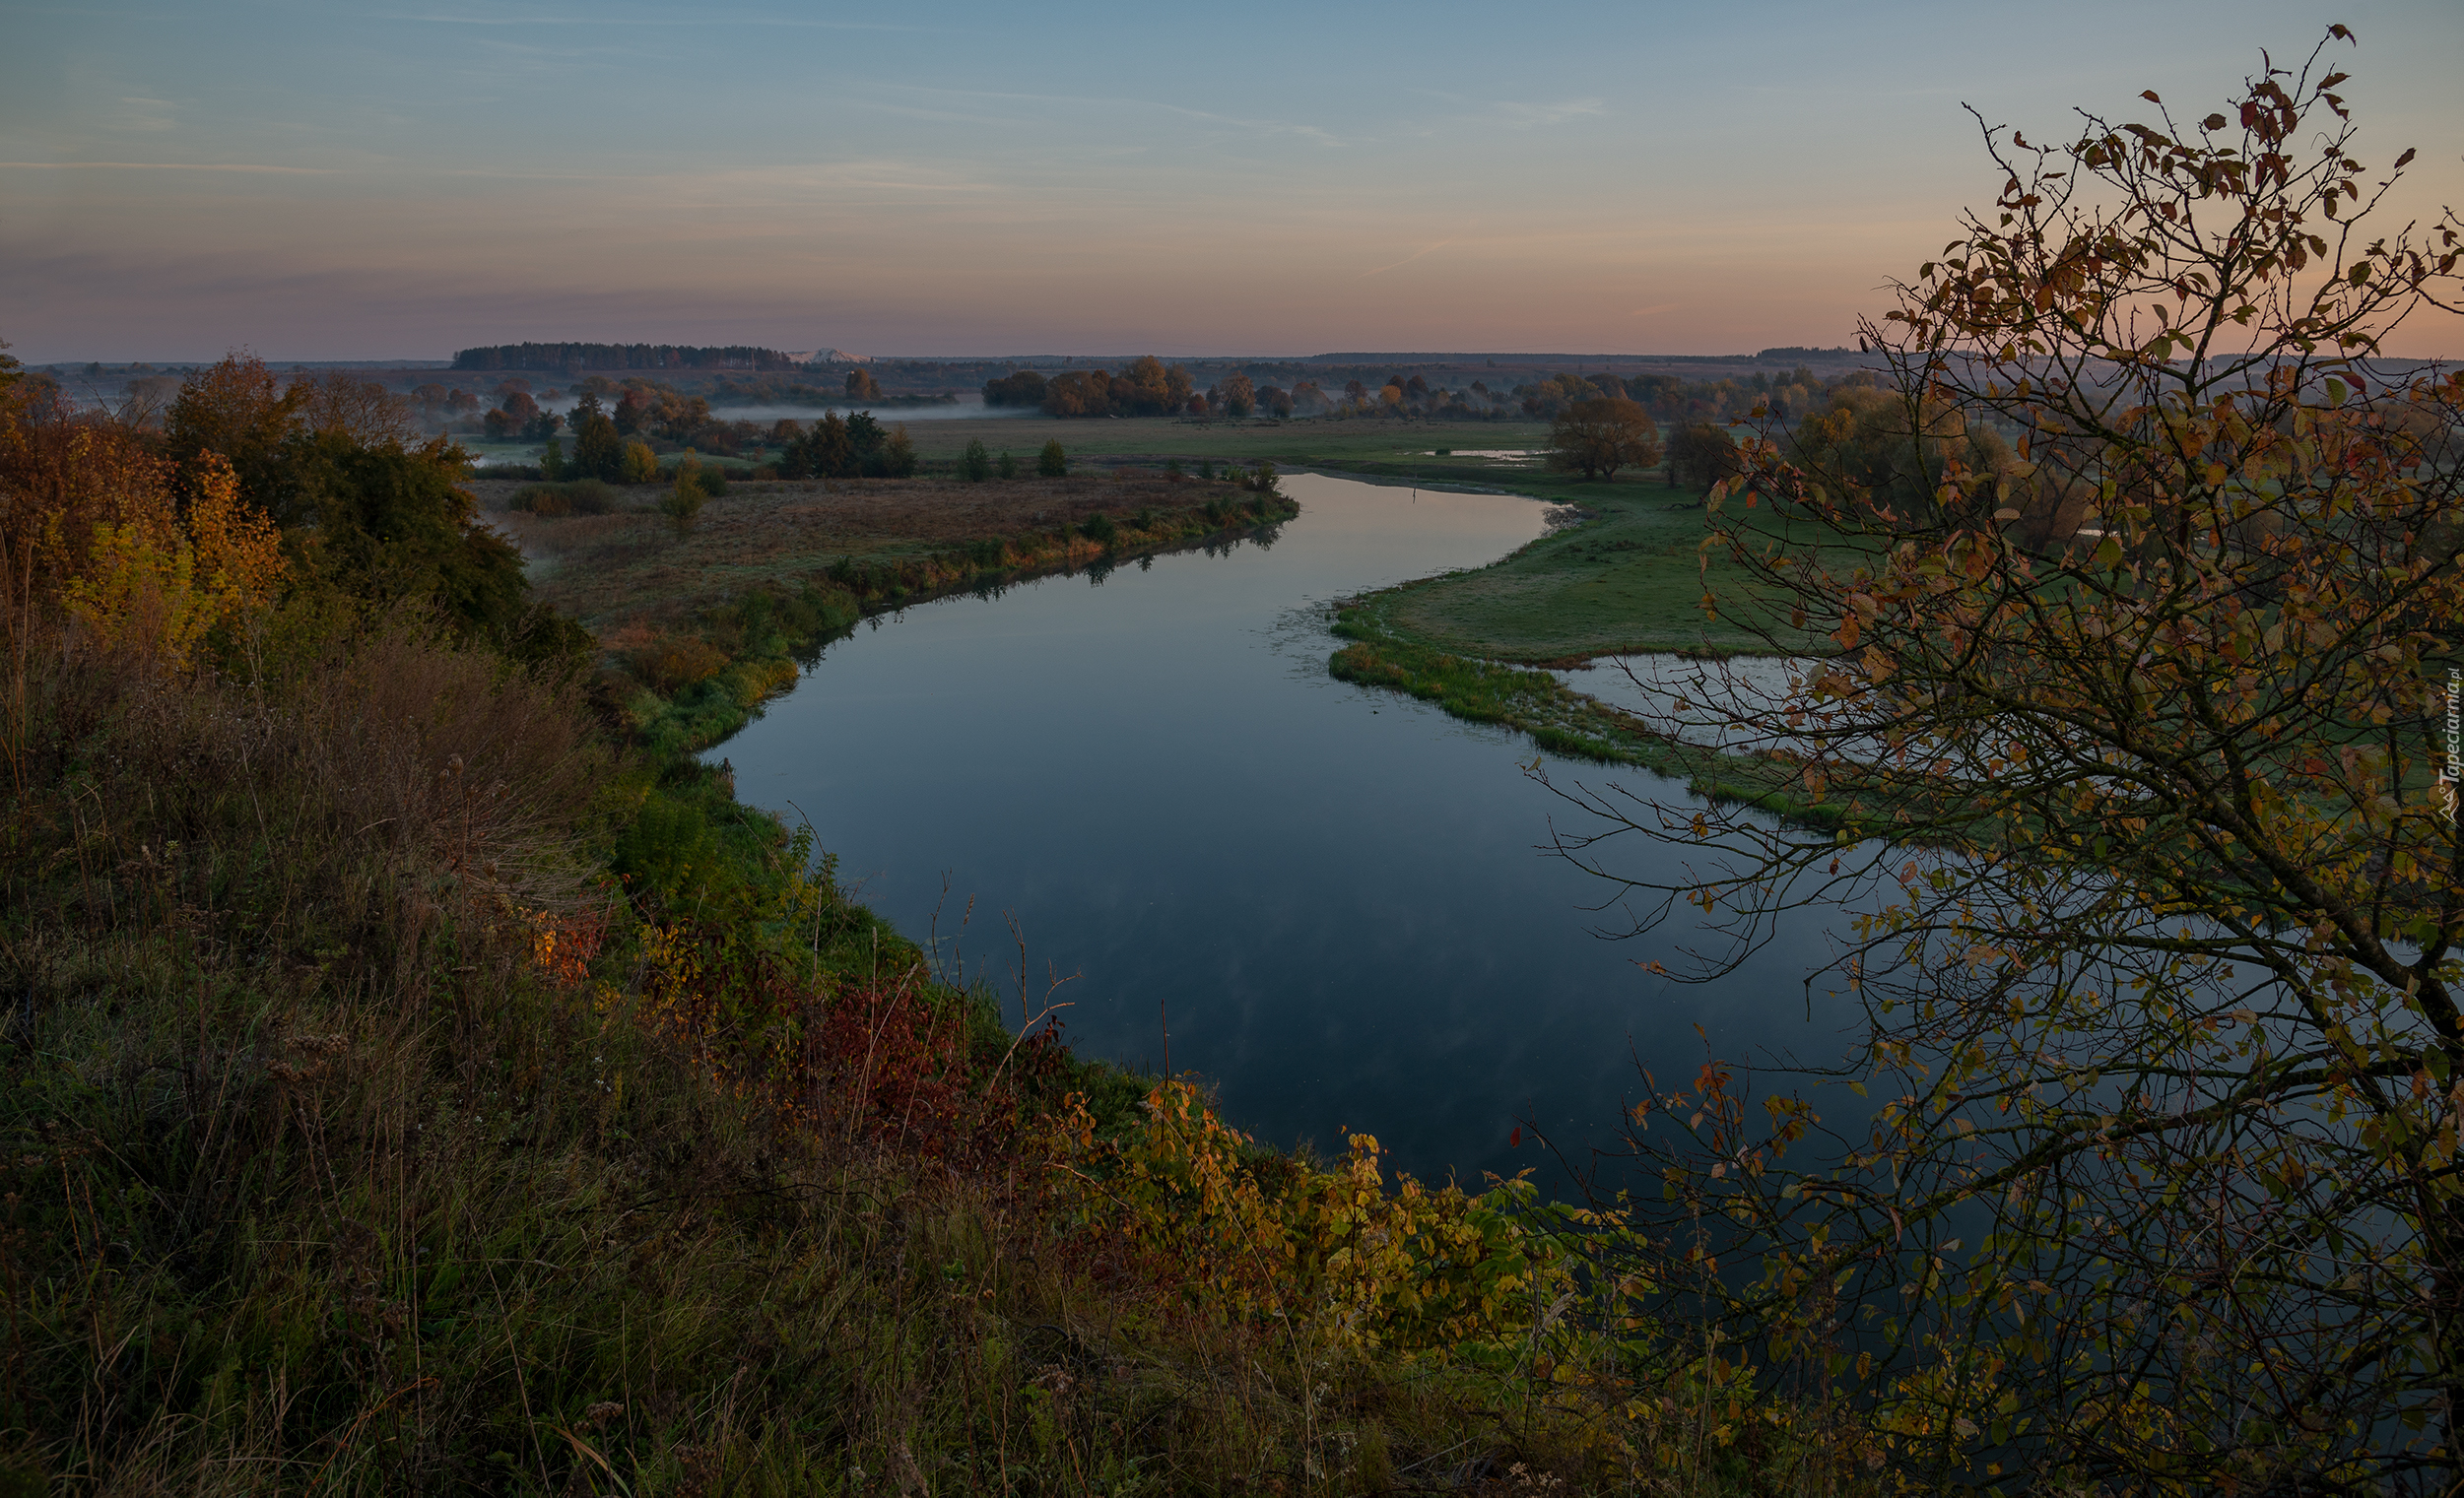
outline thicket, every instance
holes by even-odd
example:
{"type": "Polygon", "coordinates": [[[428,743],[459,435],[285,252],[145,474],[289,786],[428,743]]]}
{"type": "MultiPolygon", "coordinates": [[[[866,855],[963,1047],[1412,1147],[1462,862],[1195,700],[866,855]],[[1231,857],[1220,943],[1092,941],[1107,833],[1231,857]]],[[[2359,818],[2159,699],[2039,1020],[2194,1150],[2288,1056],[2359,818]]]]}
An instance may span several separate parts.
{"type": "Polygon", "coordinates": [[[1064,418],[1175,415],[1187,410],[1193,391],[1193,380],[1186,370],[1149,356],[1136,359],[1116,373],[1099,369],[1066,371],[1049,379],[1033,371],[1020,371],[987,381],[982,389],[987,406],[1038,404],[1049,415],[1064,418]]]}
{"type": "Polygon", "coordinates": [[[843,417],[831,411],[807,430],[787,430],[775,466],[779,477],[787,479],[879,477],[903,478],[913,476],[919,461],[903,423],[885,428],[869,412],[856,412],[843,417]]]}

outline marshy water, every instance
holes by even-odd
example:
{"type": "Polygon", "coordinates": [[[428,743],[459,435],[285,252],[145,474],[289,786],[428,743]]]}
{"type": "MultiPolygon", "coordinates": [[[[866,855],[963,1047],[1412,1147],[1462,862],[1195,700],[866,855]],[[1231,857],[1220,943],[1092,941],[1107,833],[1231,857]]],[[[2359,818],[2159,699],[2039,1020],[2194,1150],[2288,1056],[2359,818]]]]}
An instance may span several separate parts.
{"type": "MultiPolygon", "coordinates": [[[[998,991],[1018,1023],[1018,956],[1004,913],[1026,933],[1030,1009],[1043,1007],[1047,968],[1082,975],[1054,996],[1078,1050],[1144,1066],[1169,1065],[1215,1080],[1229,1121],[1272,1142],[1339,1149],[1343,1130],[1371,1133],[1424,1178],[1551,1166],[1530,1141],[1508,1148],[1517,1122],[1535,1121],[1562,1146],[1610,1137],[1646,1065],[1667,1081],[1690,1080],[1706,1050],[1744,1060],[1768,1046],[1827,1061],[1839,1049],[1830,1004],[1804,984],[1829,947],[1813,921],[1786,928],[1741,970],[1707,987],[1674,984],[1635,965],[1688,944],[1684,922],[1642,941],[1605,942],[1593,932],[1625,921],[1605,884],[1547,852],[1553,821],[1578,829],[1581,815],[1524,773],[1536,750],[1516,736],[1448,719],[1434,707],[1332,680],[1326,600],[1417,576],[1486,563],[1543,533],[1545,505],[1516,495],[1437,493],[1299,474],[1287,483],[1303,509],[1272,539],[1015,586],[997,597],[948,599],[873,619],[828,649],[799,685],[708,757],[731,760],[743,799],[811,823],[862,899],[920,943],[933,933],[998,991]]],[[[1684,799],[1683,789],[1643,771],[1549,759],[1551,777],[1684,799]]],[[[1627,867],[1671,869],[1675,853],[1628,838],[1627,867]]]]}

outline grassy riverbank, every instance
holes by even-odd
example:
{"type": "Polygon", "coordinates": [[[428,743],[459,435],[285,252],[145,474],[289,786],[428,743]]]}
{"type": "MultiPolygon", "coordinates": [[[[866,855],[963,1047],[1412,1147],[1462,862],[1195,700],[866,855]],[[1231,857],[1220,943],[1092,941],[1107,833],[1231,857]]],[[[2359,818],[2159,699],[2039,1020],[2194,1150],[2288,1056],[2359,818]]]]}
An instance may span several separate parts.
{"type": "Polygon", "coordinates": [[[474,486],[483,506],[524,548],[533,592],[591,630],[603,651],[602,691],[633,739],[657,754],[684,752],[717,743],[797,677],[798,661],[866,615],[959,592],[992,590],[1035,576],[1107,567],[1163,552],[1218,544],[1291,518],[1297,508],[1283,495],[1126,468],[1062,478],[967,483],[947,479],[733,483],[681,533],[652,506],[660,489],[616,490],[618,507],[609,513],[546,515],[507,508],[529,486],[499,480],[474,486]]]}
{"type": "Polygon", "coordinates": [[[1568,522],[1489,565],[1407,582],[1339,603],[1333,632],[1351,642],[1332,654],[1328,668],[1340,680],[1406,692],[1466,720],[1513,728],[1550,752],[1597,762],[1632,764],[1685,782],[1697,795],[1748,804],[1820,826],[1852,826],[1876,814],[1856,807],[1853,778],[1834,773],[1820,795],[1808,794],[1800,764],[1786,755],[1725,753],[1674,739],[1632,713],[1573,689],[1545,668],[1579,665],[1599,657],[1656,651],[1707,656],[1767,649],[1759,619],[1703,610],[1706,588],[1734,610],[1737,579],[1723,557],[1705,558],[1702,494],[1669,488],[1655,477],[1617,483],[1589,482],[1546,471],[1515,476],[1509,491],[1560,503],[1568,522]]]}

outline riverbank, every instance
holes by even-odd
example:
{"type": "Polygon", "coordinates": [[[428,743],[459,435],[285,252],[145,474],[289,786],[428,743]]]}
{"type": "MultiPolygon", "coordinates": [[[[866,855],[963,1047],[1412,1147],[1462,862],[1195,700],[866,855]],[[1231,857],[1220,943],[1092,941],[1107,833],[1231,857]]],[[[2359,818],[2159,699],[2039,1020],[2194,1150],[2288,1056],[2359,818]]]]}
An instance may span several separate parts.
{"type": "Polygon", "coordinates": [[[865,616],[966,592],[990,592],[1033,577],[1105,568],[1170,551],[1215,545],[1279,524],[1298,512],[1289,497],[1224,479],[1205,481],[1124,469],[1057,478],[971,483],[943,479],[731,483],[682,533],[652,506],[654,488],[611,514],[549,516],[507,507],[530,486],[504,480],[473,484],[484,513],[523,547],[535,595],[588,627],[601,645],[600,691],[625,732],[655,754],[670,755],[707,748],[735,732],[764,701],[794,684],[801,662],[865,616]]]}
{"type": "Polygon", "coordinates": [[[1682,741],[1632,713],[1569,686],[1553,672],[1613,656],[1657,652],[1708,657],[1767,650],[1778,628],[1753,615],[1703,610],[1706,586],[1736,611],[1729,567],[1705,555],[1702,497],[1650,482],[1601,483],[1536,474],[1500,486],[1506,491],[1563,504],[1572,520],[1487,566],[1418,579],[1337,603],[1332,632],[1351,642],[1331,654],[1328,671],[1339,680],[1403,692],[1467,721],[1512,728],[1548,751],[1599,763],[1632,764],[1684,782],[1697,796],[1749,805],[1813,825],[1851,829],[1875,825],[1882,813],[1859,802],[1856,776],[1833,771],[1820,794],[1809,794],[1800,763],[1786,752],[1740,754],[1682,741]]]}

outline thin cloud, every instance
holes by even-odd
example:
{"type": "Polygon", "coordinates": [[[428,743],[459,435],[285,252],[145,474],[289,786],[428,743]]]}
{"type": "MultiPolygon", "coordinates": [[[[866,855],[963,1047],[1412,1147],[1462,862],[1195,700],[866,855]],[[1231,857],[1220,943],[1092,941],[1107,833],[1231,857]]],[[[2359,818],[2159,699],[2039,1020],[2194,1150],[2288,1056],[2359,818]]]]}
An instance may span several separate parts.
{"type": "Polygon", "coordinates": [[[881,23],[844,22],[803,18],[769,17],[713,17],[698,14],[687,17],[613,17],[604,15],[500,17],[408,13],[380,13],[367,19],[407,24],[488,27],[624,27],[655,29],[731,27],[900,33],[923,33],[938,29],[881,23]]]}
{"type": "Polygon", "coordinates": [[[141,97],[124,97],[118,100],[127,112],[118,123],[122,130],[153,132],[174,129],[173,113],[176,106],[169,100],[141,97]]]}
{"type": "Polygon", "coordinates": [[[1378,267],[1365,273],[1360,279],[1366,279],[1412,262],[1435,250],[1456,242],[1455,238],[1447,238],[1429,245],[1400,260],[1378,267]]]}
{"type": "Polygon", "coordinates": [[[337,174],[338,168],[314,168],[268,164],[233,163],[97,162],[0,162],[0,168],[59,170],[85,169],[195,171],[269,174],[337,174]]]}
{"type": "Polygon", "coordinates": [[[1060,96],[993,91],[962,90],[909,85],[900,87],[906,92],[965,98],[1069,105],[1111,109],[1124,107],[1149,109],[1255,133],[1299,135],[1332,145],[1340,143],[1335,136],[1320,127],[1289,121],[1232,116],[1147,98],[1131,97],[1060,96]]]}
{"type": "Polygon", "coordinates": [[[1587,97],[1545,103],[1531,103],[1515,101],[1498,101],[1491,107],[1509,128],[1524,129],[1563,124],[1578,119],[1603,116],[1607,112],[1603,100],[1597,98],[1587,97]]]}

